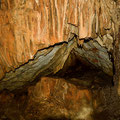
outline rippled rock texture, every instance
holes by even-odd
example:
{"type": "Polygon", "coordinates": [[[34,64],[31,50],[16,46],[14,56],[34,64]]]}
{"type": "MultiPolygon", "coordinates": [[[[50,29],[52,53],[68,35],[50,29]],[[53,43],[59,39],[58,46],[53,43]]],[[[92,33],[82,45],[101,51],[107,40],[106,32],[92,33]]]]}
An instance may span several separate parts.
{"type": "Polygon", "coordinates": [[[1,0],[0,3],[0,80],[8,71],[13,71],[21,65],[25,63],[29,60],[34,58],[34,56],[38,50],[63,41],[69,41],[67,40],[73,36],[72,32],[78,36],[78,38],[83,38],[88,37],[97,38],[98,43],[109,50],[111,49],[113,39],[112,37],[114,29],[114,23],[111,18],[112,11],[115,7],[115,2],[111,0],[100,0],[102,1],[94,0],[38,0],[1,0]],[[103,39],[102,35],[106,35],[103,39]]]}

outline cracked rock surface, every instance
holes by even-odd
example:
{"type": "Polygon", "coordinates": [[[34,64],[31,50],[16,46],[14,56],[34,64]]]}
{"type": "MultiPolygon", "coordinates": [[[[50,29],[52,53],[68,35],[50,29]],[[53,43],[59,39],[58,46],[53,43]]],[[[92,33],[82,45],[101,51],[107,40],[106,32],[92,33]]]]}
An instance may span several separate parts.
{"type": "MultiPolygon", "coordinates": [[[[116,3],[112,0],[100,0],[102,1],[94,0],[85,0],[81,1],[75,0],[1,0],[0,3],[0,80],[5,76],[5,74],[18,68],[22,65],[26,63],[31,59],[33,59],[38,50],[42,49],[60,42],[67,41],[73,37],[73,33],[79,36],[77,38],[83,38],[87,37],[98,38],[97,40],[101,46],[105,46],[108,51],[111,49],[113,39],[111,39],[112,35],[113,37],[114,25],[116,19],[111,17],[114,13],[113,13],[116,3]]],[[[103,53],[99,53],[104,55],[106,59],[108,57],[103,53]]],[[[105,72],[107,66],[105,65],[105,72]]]]}
{"type": "MultiPolygon", "coordinates": [[[[112,75],[112,63],[109,57],[109,55],[106,49],[102,47],[96,42],[90,41],[86,43],[84,43],[83,48],[81,48],[77,47],[77,44],[75,38],[72,39],[72,40],[67,43],[63,43],[56,45],[50,47],[37,52],[37,53],[34,58],[34,59],[29,60],[27,63],[21,66],[14,71],[13,71],[6,73],[5,77],[0,81],[0,90],[7,89],[11,91],[12,90],[17,89],[23,86],[28,84],[33,81],[38,77],[50,75],[53,75],[61,70],[65,65],[67,60],[72,52],[81,60],[87,61],[92,64],[98,69],[100,69],[109,75],[112,75]]],[[[71,56],[71,62],[67,65],[75,63],[74,62],[74,56],[71,56]]]]}

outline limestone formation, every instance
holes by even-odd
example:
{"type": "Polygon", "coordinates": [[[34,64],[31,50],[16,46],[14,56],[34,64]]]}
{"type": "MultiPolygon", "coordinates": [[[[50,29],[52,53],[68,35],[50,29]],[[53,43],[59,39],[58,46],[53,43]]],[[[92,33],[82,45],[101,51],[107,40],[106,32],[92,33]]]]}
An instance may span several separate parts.
{"type": "Polygon", "coordinates": [[[5,74],[18,68],[23,64],[27,63],[31,59],[33,59],[37,51],[44,48],[64,41],[68,41],[72,37],[71,33],[75,33],[77,35],[81,38],[89,37],[96,38],[99,36],[102,38],[103,35],[107,35],[105,39],[101,39],[101,44],[109,50],[112,46],[112,41],[113,41],[111,37],[113,33],[114,29],[114,22],[111,17],[112,11],[115,7],[115,2],[111,0],[83,0],[11,0],[1,0],[0,5],[0,80],[5,76],[5,74]]]}

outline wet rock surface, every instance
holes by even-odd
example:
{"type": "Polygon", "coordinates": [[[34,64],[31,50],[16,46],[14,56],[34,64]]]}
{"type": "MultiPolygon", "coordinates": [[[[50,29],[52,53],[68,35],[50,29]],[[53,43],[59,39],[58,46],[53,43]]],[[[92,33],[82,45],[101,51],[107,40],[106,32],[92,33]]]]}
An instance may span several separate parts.
{"type": "MultiPolygon", "coordinates": [[[[105,118],[104,113],[104,107],[102,103],[104,101],[103,98],[104,93],[103,95],[102,89],[109,88],[107,87],[112,87],[112,77],[109,76],[103,73],[103,72],[92,67],[90,63],[81,64],[81,66],[79,61],[76,61],[74,65],[64,67],[64,69],[62,70],[54,76],[50,77],[43,77],[39,78],[38,82],[21,90],[16,90],[12,92],[4,91],[0,94],[0,120],[102,120],[105,118]],[[62,72],[65,70],[67,72],[62,72]],[[101,119],[99,116],[100,113],[101,119]],[[103,112],[101,115],[102,110],[103,112]]],[[[71,60],[68,60],[66,64],[69,64],[67,63],[71,60]]]]}

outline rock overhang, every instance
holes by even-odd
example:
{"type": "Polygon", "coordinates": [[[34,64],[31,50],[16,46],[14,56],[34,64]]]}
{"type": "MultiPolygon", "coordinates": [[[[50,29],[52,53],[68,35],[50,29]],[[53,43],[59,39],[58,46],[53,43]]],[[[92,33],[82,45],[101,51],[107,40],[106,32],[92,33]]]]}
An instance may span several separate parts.
{"type": "Polygon", "coordinates": [[[0,28],[0,42],[1,46],[0,55],[0,72],[1,86],[8,86],[5,81],[13,81],[11,87],[18,79],[18,84],[24,85],[18,78],[21,77],[21,79],[27,82],[32,81],[30,77],[33,76],[26,77],[29,72],[27,72],[28,68],[31,74],[37,76],[40,72],[38,71],[44,68],[45,71],[41,74],[46,74],[50,71],[54,73],[58,72],[63,66],[65,61],[73,48],[75,52],[78,56],[82,56],[91,63],[97,67],[103,70],[106,74],[112,75],[113,70],[112,66],[111,57],[112,52],[111,52],[113,44],[114,23],[111,17],[112,9],[115,5],[115,2],[110,0],[105,0],[99,1],[93,0],[92,2],[89,0],[80,1],[66,0],[62,1],[62,0],[58,2],[57,0],[53,1],[48,1],[40,0],[42,1],[37,0],[37,1],[33,0],[29,1],[5,1],[3,0],[1,4],[0,15],[1,13],[0,28]],[[79,38],[92,37],[94,41],[89,41],[88,43],[84,43],[83,48],[75,48],[76,44],[69,42],[74,36],[75,33],[79,38]],[[52,47],[45,53],[40,50],[45,48],[54,45],[54,48],[52,47]],[[36,64],[33,62],[37,67],[35,72],[31,66],[33,60],[35,60],[36,64]],[[43,52],[43,56],[36,60],[35,55],[36,53],[36,57],[39,50],[41,55],[43,52]],[[67,42],[59,47],[54,44],[59,43],[65,41],[67,42]],[[45,67],[48,62],[49,69],[45,67]],[[53,64],[56,64],[55,67],[52,67],[53,64]],[[46,59],[42,57],[45,55],[46,59]],[[51,53],[53,56],[55,57],[51,57],[51,53]],[[42,61],[40,64],[39,60],[42,61]],[[52,50],[54,49],[54,53],[52,50]],[[62,61],[62,57],[64,58],[62,61]]]}
{"type": "Polygon", "coordinates": [[[6,89],[11,90],[17,89],[34,81],[35,79],[43,76],[54,75],[62,69],[64,69],[66,62],[70,55],[71,55],[71,62],[67,63],[69,67],[71,63],[72,65],[74,61],[74,55],[72,58],[71,52],[73,52],[81,62],[83,60],[94,66],[97,69],[99,69],[103,71],[107,74],[111,76],[113,75],[113,64],[106,49],[100,45],[97,41],[93,40],[86,43],[84,43],[82,48],[78,46],[75,38],[72,39],[72,40],[67,43],[68,42],[64,42],[59,44],[55,44],[55,45],[38,51],[34,57],[34,58],[29,61],[23,65],[22,65],[14,71],[8,72],[0,82],[0,90],[6,89]]]}

